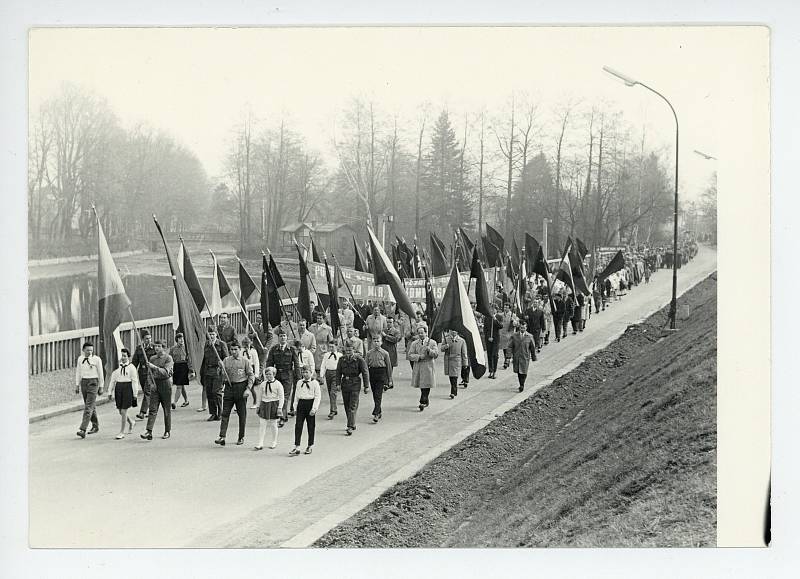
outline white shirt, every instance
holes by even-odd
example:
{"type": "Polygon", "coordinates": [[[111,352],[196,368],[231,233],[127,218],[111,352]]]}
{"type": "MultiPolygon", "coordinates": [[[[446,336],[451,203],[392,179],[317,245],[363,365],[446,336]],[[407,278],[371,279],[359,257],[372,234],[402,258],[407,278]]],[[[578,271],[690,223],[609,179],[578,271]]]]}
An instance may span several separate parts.
{"type": "Polygon", "coordinates": [[[336,371],[339,359],[341,358],[343,354],[339,352],[329,352],[324,355],[321,363],[320,372],[320,376],[324,383],[325,379],[325,375],[326,371],[336,371]]]}
{"type": "Polygon", "coordinates": [[[77,361],[75,379],[76,387],[80,386],[81,379],[97,379],[101,388],[104,382],[104,378],[102,361],[100,357],[95,355],[92,355],[87,358],[82,354],[77,361]]]}
{"type": "Polygon", "coordinates": [[[256,393],[258,400],[258,404],[265,402],[278,401],[278,411],[281,411],[283,407],[285,398],[284,389],[282,383],[277,380],[273,380],[270,384],[266,380],[258,385],[256,393]]]}
{"type": "Polygon", "coordinates": [[[257,351],[252,346],[247,350],[242,349],[242,356],[250,361],[252,366],[255,378],[260,376],[260,364],[257,351]]]}
{"type": "Polygon", "coordinates": [[[307,348],[299,352],[300,365],[301,367],[306,366],[311,370],[313,375],[315,368],[313,354],[307,348]]]}
{"type": "Polygon", "coordinates": [[[134,394],[137,394],[139,382],[137,368],[129,363],[114,370],[111,375],[109,383],[109,394],[113,393],[116,384],[119,383],[130,382],[133,389],[134,394]],[[123,368],[125,372],[123,375],[123,368]]]}
{"type": "Polygon", "coordinates": [[[312,412],[315,414],[319,407],[321,399],[321,390],[319,382],[315,379],[312,378],[308,380],[308,386],[305,385],[305,380],[301,379],[297,381],[296,385],[294,398],[292,406],[293,411],[297,409],[298,400],[306,400],[313,399],[312,412]]]}

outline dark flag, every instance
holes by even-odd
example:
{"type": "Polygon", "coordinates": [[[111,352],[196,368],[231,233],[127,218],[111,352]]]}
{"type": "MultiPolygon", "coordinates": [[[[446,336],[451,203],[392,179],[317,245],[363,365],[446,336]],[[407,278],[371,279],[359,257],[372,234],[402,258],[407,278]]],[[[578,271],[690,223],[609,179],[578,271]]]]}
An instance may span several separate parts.
{"type": "Polygon", "coordinates": [[[369,237],[374,268],[373,272],[375,285],[380,285],[384,284],[389,285],[398,308],[407,314],[411,320],[415,318],[415,311],[407,294],[391,261],[375,236],[371,228],[368,225],[367,229],[369,237]]]}
{"type": "Polygon", "coordinates": [[[618,251],[609,263],[597,277],[602,281],[618,271],[622,270],[625,266],[625,262],[624,257],[622,251],[618,251]]]}
{"type": "Polygon", "coordinates": [[[415,239],[414,247],[412,257],[412,270],[415,278],[422,277],[422,265],[416,241],[415,239]]]}
{"type": "Polygon", "coordinates": [[[279,327],[281,320],[281,303],[271,266],[265,254],[262,257],[261,297],[261,303],[262,321],[268,323],[274,327],[279,327]]]}
{"type": "Polygon", "coordinates": [[[564,256],[559,264],[559,268],[556,274],[556,278],[564,282],[571,290],[574,297],[576,294],[576,289],[572,272],[572,267],[570,257],[570,252],[566,252],[564,256]]]}
{"type": "Polygon", "coordinates": [[[504,240],[498,231],[492,227],[487,223],[486,225],[487,237],[490,243],[496,247],[498,251],[498,260],[493,264],[488,265],[502,266],[502,257],[505,251],[504,240]]]}
{"type": "Polygon", "coordinates": [[[576,290],[586,295],[590,295],[591,293],[586,282],[585,275],[583,269],[583,259],[579,253],[575,242],[568,236],[564,254],[569,256],[573,283],[576,290]]]}
{"type": "Polygon", "coordinates": [[[555,311],[552,295],[552,291],[549,266],[548,265],[544,255],[542,246],[539,246],[537,256],[533,266],[532,271],[546,280],[549,301],[551,308],[551,312],[555,311]]]}
{"type": "Polygon", "coordinates": [[[158,221],[154,216],[154,221],[162,240],[166,252],[178,305],[180,324],[183,331],[187,355],[192,367],[199,369],[202,361],[206,338],[205,324],[196,305],[195,301],[185,280],[176,262],[171,253],[158,221]]]}
{"type": "Polygon", "coordinates": [[[212,292],[210,305],[210,309],[212,316],[216,316],[222,313],[223,309],[222,304],[222,300],[227,296],[232,293],[232,291],[223,273],[213,252],[210,252],[213,259],[213,266],[214,272],[212,282],[212,292]]]}
{"type": "Polygon", "coordinates": [[[486,371],[486,359],[478,326],[466,290],[461,281],[457,267],[453,267],[448,285],[432,326],[431,336],[441,336],[444,330],[455,330],[466,342],[471,369],[474,377],[479,379],[486,371]]]}
{"type": "Polygon", "coordinates": [[[489,267],[502,267],[503,259],[502,250],[492,242],[488,236],[482,236],[482,241],[484,249],[484,253],[486,258],[486,265],[489,267]]]}
{"type": "Polygon", "coordinates": [[[477,245],[473,250],[472,262],[471,264],[470,277],[476,279],[475,293],[476,301],[476,307],[477,311],[486,316],[492,315],[489,309],[490,302],[483,269],[478,258],[477,245]]]}
{"type": "Polygon", "coordinates": [[[374,267],[373,260],[371,254],[369,242],[365,242],[364,251],[363,255],[365,258],[363,262],[366,267],[366,272],[374,274],[374,267]]]}
{"type": "Polygon", "coordinates": [[[425,287],[426,303],[425,314],[430,324],[436,317],[436,305],[434,293],[426,271],[424,275],[425,283],[425,287]]]}
{"type": "Polygon", "coordinates": [[[402,279],[409,277],[407,273],[403,267],[398,255],[398,250],[396,244],[390,244],[392,261],[395,265],[397,269],[399,277],[402,279]]]}
{"type": "Polygon", "coordinates": [[[436,237],[435,233],[431,232],[430,237],[431,275],[436,276],[447,275],[448,269],[447,260],[445,254],[445,250],[442,242],[436,237]]]}
{"type": "MultiPolygon", "coordinates": [[[[340,323],[338,311],[339,306],[338,301],[338,289],[332,281],[326,257],[324,261],[329,302],[328,309],[330,316],[330,323],[333,335],[336,336],[339,334],[340,323]]],[[[338,275],[338,270],[335,270],[335,274],[338,275]]]]}
{"type": "Polygon", "coordinates": [[[321,261],[317,250],[317,246],[316,242],[314,242],[313,238],[309,233],[309,239],[310,239],[309,243],[311,252],[309,257],[313,262],[317,263],[321,263],[321,261]]]}
{"type": "Polygon", "coordinates": [[[514,265],[515,270],[519,270],[521,257],[521,252],[518,247],[514,237],[512,244],[511,258],[514,265]]]}
{"type": "Polygon", "coordinates": [[[463,228],[459,227],[458,230],[461,243],[465,251],[465,255],[468,259],[472,255],[472,251],[474,247],[474,244],[467,235],[463,228]]]}
{"type": "Polygon", "coordinates": [[[302,318],[308,321],[312,320],[312,314],[310,302],[310,295],[308,279],[309,275],[309,271],[301,251],[299,244],[295,240],[299,263],[299,268],[300,284],[297,297],[297,310],[302,318]]]}
{"type": "Polygon", "coordinates": [[[285,283],[279,271],[272,255],[270,253],[269,264],[269,268],[272,280],[273,280],[276,290],[282,287],[285,287],[285,283]]]}
{"type": "Polygon", "coordinates": [[[525,235],[525,240],[524,251],[526,260],[529,265],[534,263],[537,258],[538,253],[538,249],[540,245],[536,239],[526,232],[525,235]]]}
{"type": "Polygon", "coordinates": [[[200,313],[208,306],[203,291],[189,255],[184,246],[183,255],[183,277],[197,308],[200,313]]]}
{"type": "Polygon", "coordinates": [[[238,260],[238,271],[240,294],[240,301],[242,308],[246,310],[246,302],[257,290],[257,288],[254,281],[246,270],[241,260],[238,260]]]}
{"type": "Polygon", "coordinates": [[[362,255],[356,240],[355,236],[353,236],[354,250],[354,270],[361,272],[367,272],[365,260],[362,255]]]}
{"type": "Polygon", "coordinates": [[[575,242],[576,249],[581,261],[585,258],[589,251],[587,247],[580,239],[576,237],[575,242]]]}
{"type": "Polygon", "coordinates": [[[104,363],[105,376],[107,380],[118,365],[118,347],[114,334],[123,320],[129,317],[131,302],[127,295],[120,276],[115,264],[99,220],[95,214],[97,219],[98,237],[98,289],[99,323],[98,352],[104,363]]]}
{"type": "Polygon", "coordinates": [[[512,283],[516,283],[516,280],[518,271],[518,267],[515,268],[514,261],[508,252],[506,250],[506,276],[512,283]]]}

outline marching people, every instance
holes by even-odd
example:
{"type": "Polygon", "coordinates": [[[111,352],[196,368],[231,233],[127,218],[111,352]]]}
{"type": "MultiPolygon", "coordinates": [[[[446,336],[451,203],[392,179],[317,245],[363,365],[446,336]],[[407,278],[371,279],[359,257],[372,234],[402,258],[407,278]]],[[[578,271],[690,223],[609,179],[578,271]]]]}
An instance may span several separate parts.
{"type": "MultiPolygon", "coordinates": [[[[294,343],[294,347],[297,353],[299,367],[301,370],[304,366],[308,366],[314,369],[314,358],[312,354],[301,340],[296,340],[294,343]]],[[[293,417],[293,410],[290,409],[289,415],[293,417]]]]}
{"type": "Polygon", "coordinates": [[[363,341],[357,334],[356,330],[352,325],[347,327],[345,340],[350,342],[352,345],[355,353],[364,358],[366,352],[365,351],[363,341]]]}
{"type": "Polygon", "coordinates": [[[140,332],[141,343],[135,348],[131,362],[137,369],[140,386],[142,390],[142,399],[140,403],[139,412],[136,416],[137,419],[144,419],[149,407],[150,390],[152,381],[149,377],[147,362],[155,353],[150,332],[146,329],[142,329],[140,332]]]}
{"type": "Polygon", "coordinates": [[[314,370],[312,366],[303,366],[301,370],[301,377],[296,386],[292,406],[296,414],[294,438],[294,448],[289,452],[290,456],[295,456],[300,454],[299,448],[301,444],[303,428],[306,424],[308,433],[308,445],[303,454],[311,454],[315,440],[315,416],[321,400],[321,390],[319,382],[312,375],[314,370]]]}
{"type": "Polygon", "coordinates": [[[564,314],[562,320],[562,337],[566,339],[568,332],[568,326],[574,314],[574,306],[575,308],[574,300],[572,294],[564,290],[564,314]]]}
{"type": "Polygon", "coordinates": [[[338,414],[337,407],[337,394],[339,390],[336,373],[338,362],[342,355],[337,349],[337,343],[333,340],[329,340],[327,347],[327,351],[322,360],[320,369],[320,373],[323,383],[326,386],[329,398],[329,413],[327,417],[330,421],[333,417],[338,414]]]}
{"type": "Polygon", "coordinates": [[[571,319],[571,323],[573,331],[573,335],[583,331],[583,311],[585,303],[583,294],[579,292],[575,297],[575,301],[573,309],[573,314],[571,319]]]}
{"type": "Polygon", "coordinates": [[[469,363],[466,343],[462,337],[454,330],[450,330],[445,333],[445,338],[440,347],[440,351],[444,353],[443,359],[444,363],[444,372],[448,376],[450,384],[450,399],[454,399],[457,395],[457,381],[464,368],[469,369],[469,363]]]}
{"type": "Polygon", "coordinates": [[[500,341],[499,346],[503,351],[504,361],[503,370],[507,369],[511,361],[510,348],[510,339],[514,332],[514,328],[516,323],[516,317],[511,310],[511,305],[508,301],[503,304],[503,311],[501,314],[501,329],[499,333],[499,337],[500,341]]]}
{"type": "Polygon", "coordinates": [[[235,405],[239,422],[237,445],[242,445],[244,441],[247,409],[247,397],[253,386],[255,375],[250,360],[242,356],[239,343],[235,341],[230,344],[230,355],[225,358],[223,362],[225,378],[222,415],[219,436],[215,443],[225,447],[227,430],[231,412],[235,405]]]}
{"type": "Polygon", "coordinates": [[[502,327],[501,319],[496,310],[496,307],[493,302],[490,306],[491,315],[484,318],[484,335],[486,340],[488,367],[488,378],[496,379],[496,374],[499,357],[499,333],[502,327]]]}
{"type": "Polygon", "coordinates": [[[565,310],[564,297],[562,292],[556,292],[553,297],[553,303],[554,311],[552,312],[553,324],[554,325],[556,342],[560,342],[561,336],[561,332],[563,325],[563,319],[565,315],[565,310]]]}
{"type": "Polygon", "coordinates": [[[541,352],[542,342],[542,335],[545,329],[546,324],[544,314],[540,300],[535,299],[525,311],[525,318],[528,330],[534,340],[537,352],[541,352]]]}
{"type": "Polygon", "coordinates": [[[519,323],[515,333],[511,339],[511,348],[513,360],[513,371],[517,374],[519,384],[518,391],[523,392],[530,362],[537,360],[535,343],[532,336],[527,331],[527,323],[523,318],[519,323]]]}
{"type": "Polygon", "coordinates": [[[316,348],[313,352],[314,364],[314,368],[319,380],[322,380],[321,367],[321,363],[329,343],[334,340],[332,329],[325,321],[325,316],[323,312],[317,311],[315,315],[316,322],[310,326],[309,330],[315,337],[316,348]]]}
{"type": "Polygon", "coordinates": [[[436,387],[434,360],[439,356],[439,349],[437,343],[428,337],[427,325],[418,324],[417,329],[417,339],[412,342],[407,353],[407,358],[413,365],[411,386],[420,389],[419,411],[423,411],[429,404],[430,389],[436,387]]]}
{"type": "Polygon", "coordinates": [[[245,336],[241,340],[241,356],[250,362],[253,370],[254,380],[250,388],[250,392],[253,398],[253,404],[251,407],[252,410],[256,410],[257,406],[255,386],[261,382],[262,378],[260,361],[259,358],[258,353],[252,344],[249,337],[245,336]]]}
{"type": "Polygon", "coordinates": [[[259,451],[263,449],[265,436],[268,428],[272,435],[270,449],[276,448],[278,439],[278,420],[282,415],[282,408],[285,402],[284,388],[280,381],[276,380],[276,369],[270,366],[264,369],[264,381],[256,387],[258,406],[257,414],[259,418],[259,438],[254,450],[259,451]]]}
{"type": "Polygon", "coordinates": [[[377,336],[381,337],[385,331],[387,323],[387,318],[381,313],[380,309],[377,305],[372,308],[372,312],[366,317],[367,343],[367,348],[371,349],[371,341],[377,336]]]}
{"type": "Polygon", "coordinates": [[[109,382],[109,400],[114,399],[121,418],[120,430],[115,439],[122,439],[127,434],[131,434],[136,421],[128,417],[128,409],[134,406],[136,402],[136,393],[138,389],[138,374],[135,368],[130,363],[130,357],[129,350],[122,348],[119,355],[120,361],[119,367],[112,372],[109,382]],[[125,429],[128,425],[127,433],[125,429]]]}
{"type": "Polygon", "coordinates": [[[147,364],[153,383],[150,390],[150,403],[145,433],[139,435],[146,440],[152,440],[152,431],[155,424],[160,405],[164,413],[164,432],[161,439],[168,439],[171,435],[171,408],[172,392],[173,360],[166,350],[166,341],[157,339],[154,344],[155,353],[149,360],[147,364]]]}
{"type": "Polygon", "coordinates": [[[599,313],[602,301],[601,292],[599,289],[599,281],[596,277],[592,285],[592,297],[594,304],[595,314],[599,313]]]}
{"type": "Polygon", "coordinates": [[[343,403],[347,418],[347,428],[346,433],[349,437],[356,428],[355,420],[359,402],[360,390],[362,386],[365,394],[369,392],[369,379],[368,370],[364,358],[354,351],[353,341],[347,339],[344,345],[344,354],[337,363],[336,376],[336,381],[342,393],[343,403]]]}
{"type": "Polygon", "coordinates": [[[351,309],[351,305],[349,301],[345,301],[343,308],[339,310],[340,324],[340,328],[345,328],[353,325],[355,317],[354,311],[351,309]]]}
{"type": "Polygon", "coordinates": [[[223,341],[228,349],[229,350],[232,343],[237,340],[237,336],[235,328],[230,324],[228,312],[222,312],[219,316],[219,322],[217,326],[217,334],[219,339],[223,341]]]}
{"type": "Polygon", "coordinates": [[[317,348],[317,343],[314,334],[307,329],[307,321],[304,319],[300,319],[298,323],[298,339],[302,344],[306,350],[308,350],[312,358],[312,369],[313,367],[313,355],[317,348]]]}
{"type": "Polygon", "coordinates": [[[287,401],[282,408],[282,415],[277,426],[282,427],[288,419],[288,408],[293,397],[294,386],[296,379],[300,375],[299,364],[295,350],[289,346],[287,335],[284,329],[281,326],[278,330],[278,344],[272,347],[267,358],[266,365],[276,368],[276,378],[283,384],[286,390],[287,401]]]}
{"type": "Polygon", "coordinates": [[[247,334],[254,346],[258,354],[259,362],[259,366],[263,369],[270,348],[274,342],[272,329],[268,324],[264,325],[260,310],[256,310],[256,322],[251,327],[251,331],[247,334]]]}
{"type": "MultiPolygon", "coordinates": [[[[397,325],[395,317],[387,317],[387,325],[382,338],[383,347],[388,353],[390,357],[392,367],[396,368],[398,363],[397,348],[397,343],[401,340],[402,336],[401,332],[397,325]]],[[[390,383],[389,388],[394,387],[390,383]]]]}
{"type": "Polygon", "coordinates": [[[228,356],[228,349],[226,344],[217,338],[216,328],[212,326],[207,329],[207,338],[200,370],[201,384],[206,394],[208,405],[209,417],[206,421],[217,421],[221,420],[222,405],[223,373],[222,361],[228,356]]]}
{"type": "Polygon", "coordinates": [[[380,335],[373,335],[371,339],[371,346],[367,354],[366,359],[369,377],[369,382],[373,397],[374,406],[372,414],[373,422],[376,423],[382,418],[382,409],[381,405],[382,401],[383,393],[389,386],[392,382],[392,365],[390,355],[386,350],[382,348],[382,339],[380,335]]]}
{"type": "Polygon", "coordinates": [[[86,341],[82,347],[82,355],[78,359],[75,374],[75,394],[81,393],[84,401],[84,408],[79,429],[76,434],[81,438],[85,438],[87,426],[91,421],[92,429],[87,433],[92,434],[99,432],[99,424],[96,411],[96,398],[103,393],[104,376],[102,359],[94,354],[94,347],[92,343],[86,341]]]}
{"type": "Polygon", "coordinates": [[[171,407],[174,410],[180,397],[183,396],[184,401],[181,407],[185,407],[189,405],[188,396],[186,388],[188,386],[193,373],[184,342],[184,334],[179,332],[175,334],[175,345],[168,351],[173,360],[173,376],[174,396],[171,407]]]}

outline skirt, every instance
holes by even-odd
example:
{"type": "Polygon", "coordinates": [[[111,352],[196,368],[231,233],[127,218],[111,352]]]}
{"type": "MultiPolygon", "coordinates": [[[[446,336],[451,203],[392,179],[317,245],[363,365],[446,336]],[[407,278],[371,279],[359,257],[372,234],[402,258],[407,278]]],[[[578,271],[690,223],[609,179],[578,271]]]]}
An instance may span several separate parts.
{"type": "Polygon", "coordinates": [[[261,402],[257,411],[257,415],[262,419],[269,420],[276,420],[279,418],[278,409],[278,400],[272,401],[263,401],[261,402]]]}
{"type": "Polygon", "coordinates": [[[189,370],[187,362],[175,362],[173,368],[173,384],[177,386],[184,386],[189,385],[189,370]]]}
{"type": "Polygon", "coordinates": [[[135,399],[131,382],[117,382],[115,386],[114,396],[115,396],[116,409],[127,409],[135,406],[135,399]]]}

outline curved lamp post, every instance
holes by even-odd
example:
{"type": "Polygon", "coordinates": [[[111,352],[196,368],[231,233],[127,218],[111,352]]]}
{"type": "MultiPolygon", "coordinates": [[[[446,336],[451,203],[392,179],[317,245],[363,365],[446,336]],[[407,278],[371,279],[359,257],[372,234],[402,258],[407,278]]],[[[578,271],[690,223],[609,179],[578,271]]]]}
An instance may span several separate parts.
{"type": "Polygon", "coordinates": [[[679,142],[679,125],[677,115],[673,106],[665,96],[649,86],[607,66],[603,66],[603,70],[609,74],[623,81],[626,86],[631,87],[638,85],[646,89],[660,97],[669,107],[674,117],[676,126],[675,149],[676,158],[675,163],[675,183],[673,225],[673,265],[672,294],[669,313],[670,323],[670,329],[676,330],[676,322],[677,300],[676,298],[677,288],[678,232],[678,164],[679,142]]]}

